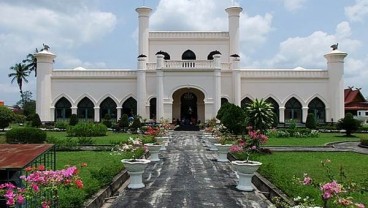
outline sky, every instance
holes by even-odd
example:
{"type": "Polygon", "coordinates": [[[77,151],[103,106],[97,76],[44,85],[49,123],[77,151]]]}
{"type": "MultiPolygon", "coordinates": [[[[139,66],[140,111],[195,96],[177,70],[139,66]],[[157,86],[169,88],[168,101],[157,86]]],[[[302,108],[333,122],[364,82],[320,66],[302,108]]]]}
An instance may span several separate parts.
{"type": "MultiPolygon", "coordinates": [[[[230,6],[241,6],[243,11],[240,17],[240,44],[241,68],[293,68],[302,67],[308,69],[326,69],[326,61],[323,56],[331,50],[330,46],[339,42],[339,50],[349,53],[345,61],[345,71],[344,75],[345,87],[352,86],[360,88],[364,96],[368,97],[368,0],[216,0],[52,0],[0,0],[0,100],[5,101],[5,105],[12,105],[21,99],[16,81],[12,85],[8,76],[11,67],[25,59],[28,54],[34,52],[36,48],[41,49],[43,43],[50,45],[50,51],[57,55],[54,68],[59,69],[69,69],[80,67],[95,69],[136,69],[138,52],[137,33],[137,26],[138,20],[135,8],[142,6],[147,6],[153,9],[150,21],[150,30],[161,31],[227,31],[228,27],[227,14],[224,10],[230,6]]],[[[35,100],[36,79],[33,74],[28,77],[29,83],[24,83],[23,91],[30,90],[35,100]]]]}

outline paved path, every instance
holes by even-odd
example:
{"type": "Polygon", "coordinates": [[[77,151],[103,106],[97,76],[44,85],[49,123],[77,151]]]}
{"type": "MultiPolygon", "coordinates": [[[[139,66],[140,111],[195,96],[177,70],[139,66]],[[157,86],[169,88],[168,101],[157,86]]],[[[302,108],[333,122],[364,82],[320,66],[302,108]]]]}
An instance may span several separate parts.
{"type": "Polygon", "coordinates": [[[160,154],[161,161],[156,163],[151,163],[147,168],[143,176],[146,187],[142,189],[133,190],[129,189],[122,190],[118,198],[114,201],[110,207],[117,208],[125,207],[140,208],[148,208],[153,207],[168,208],[225,207],[234,208],[238,207],[261,208],[269,207],[271,204],[259,191],[251,192],[241,192],[235,189],[236,183],[236,177],[230,163],[224,163],[215,161],[216,156],[213,152],[206,150],[199,136],[202,132],[173,132],[173,137],[169,143],[168,150],[160,154]]]}

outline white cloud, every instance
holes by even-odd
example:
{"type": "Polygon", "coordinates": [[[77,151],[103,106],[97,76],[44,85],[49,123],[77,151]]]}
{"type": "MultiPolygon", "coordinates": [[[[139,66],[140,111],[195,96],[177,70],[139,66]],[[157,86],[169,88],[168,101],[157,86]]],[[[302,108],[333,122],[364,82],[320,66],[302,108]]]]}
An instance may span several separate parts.
{"type": "Polygon", "coordinates": [[[297,10],[303,7],[303,4],[307,1],[305,0],[283,0],[284,7],[289,11],[295,12],[297,10]]]}
{"type": "Polygon", "coordinates": [[[64,54],[62,53],[58,55],[58,59],[56,60],[63,62],[63,66],[66,68],[72,69],[76,67],[91,68],[95,68],[100,69],[108,67],[106,66],[108,65],[104,62],[93,62],[83,61],[80,59],[70,55],[71,54],[64,54]]]}
{"type": "Polygon", "coordinates": [[[267,61],[264,61],[265,65],[269,67],[291,67],[302,66],[308,68],[325,68],[325,61],[322,56],[329,51],[331,45],[335,43],[339,43],[339,47],[344,51],[350,52],[354,51],[361,46],[361,42],[350,38],[352,33],[348,22],[340,22],[336,27],[336,34],[327,34],[326,32],[320,31],[313,32],[311,35],[304,37],[293,37],[286,40],[280,43],[280,48],[278,53],[271,59],[267,61]]]}
{"type": "Polygon", "coordinates": [[[354,5],[350,6],[345,8],[345,15],[352,21],[363,21],[366,16],[367,18],[368,14],[368,0],[356,0],[354,5]]]}

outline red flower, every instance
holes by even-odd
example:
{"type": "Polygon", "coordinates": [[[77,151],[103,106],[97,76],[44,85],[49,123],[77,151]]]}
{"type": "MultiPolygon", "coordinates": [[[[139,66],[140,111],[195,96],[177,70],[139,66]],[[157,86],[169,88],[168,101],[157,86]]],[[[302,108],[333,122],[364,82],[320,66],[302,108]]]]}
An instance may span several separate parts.
{"type": "Polygon", "coordinates": [[[78,179],[75,181],[75,183],[78,189],[82,189],[83,188],[83,184],[82,180],[78,179]]]}
{"type": "Polygon", "coordinates": [[[33,167],[30,166],[24,169],[26,170],[24,171],[28,172],[33,171],[33,167]]]}
{"type": "Polygon", "coordinates": [[[46,170],[45,166],[43,165],[39,165],[38,168],[39,171],[43,171],[46,170]]]}
{"type": "Polygon", "coordinates": [[[81,167],[87,167],[87,162],[86,164],[85,162],[81,164],[81,167]]]}

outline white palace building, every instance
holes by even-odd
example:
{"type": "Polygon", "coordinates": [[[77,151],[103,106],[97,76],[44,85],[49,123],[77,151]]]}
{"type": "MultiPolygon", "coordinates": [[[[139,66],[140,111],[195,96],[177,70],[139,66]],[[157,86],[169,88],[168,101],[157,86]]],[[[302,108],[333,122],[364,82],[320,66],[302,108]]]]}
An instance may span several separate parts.
{"type": "Polygon", "coordinates": [[[37,112],[43,122],[69,118],[71,114],[77,114],[80,119],[85,119],[97,122],[102,120],[106,114],[118,119],[124,114],[131,116],[138,115],[146,119],[162,118],[170,120],[177,119],[195,122],[208,120],[215,117],[222,103],[228,102],[243,106],[257,98],[269,101],[273,106],[281,124],[293,119],[300,123],[305,123],[308,113],[314,113],[320,122],[327,122],[336,121],[344,116],[344,86],[343,82],[344,60],[347,54],[336,49],[326,54],[327,65],[326,69],[304,69],[300,67],[293,69],[242,69],[239,65],[239,15],[242,11],[242,7],[230,7],[225,10],[228,14],[229,27],[227,32],[212,32],[188,31],[184,32],[154,31],[149,31],[149,20],[152,9],[145,7],[136,8],[139,20],[139,40],[137,64],[137,69],[102,69],[104,70],[78,68],[65,70],[53,70],[53,62],[56,56],[47,49],[36,54],[37,62],[37,112]]]}

